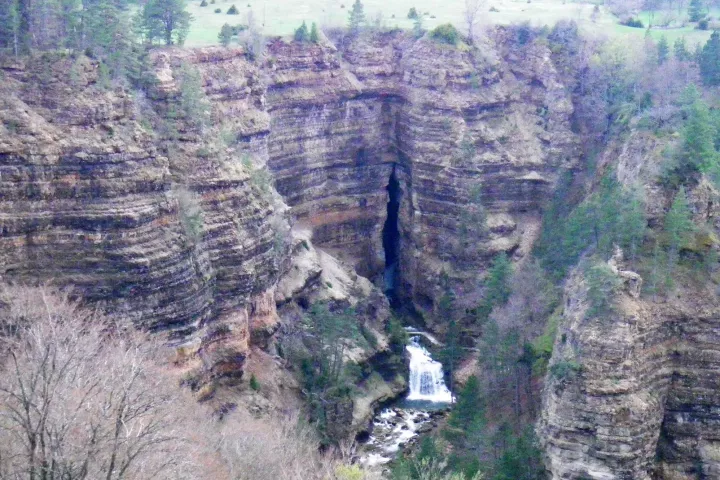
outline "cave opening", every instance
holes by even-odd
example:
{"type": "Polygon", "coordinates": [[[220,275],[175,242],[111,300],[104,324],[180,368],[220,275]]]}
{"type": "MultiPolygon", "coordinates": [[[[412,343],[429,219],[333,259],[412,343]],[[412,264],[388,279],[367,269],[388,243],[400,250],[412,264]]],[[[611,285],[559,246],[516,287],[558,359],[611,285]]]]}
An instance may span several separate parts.
{"type": "Polygon", "coordinates": [[[387,187],[388,194],[387,211],[387,217],[383,229],[382,236],[385,259],[384,281],[385,285],[385,292],[392,305],[397,304],[397,286],[400,270],[400,265],[399,261],[400,253],[400,235],[398,221],[398,217],[400,204],[401,190],[396,174],[396,166],[393,167],[387,187]]]}

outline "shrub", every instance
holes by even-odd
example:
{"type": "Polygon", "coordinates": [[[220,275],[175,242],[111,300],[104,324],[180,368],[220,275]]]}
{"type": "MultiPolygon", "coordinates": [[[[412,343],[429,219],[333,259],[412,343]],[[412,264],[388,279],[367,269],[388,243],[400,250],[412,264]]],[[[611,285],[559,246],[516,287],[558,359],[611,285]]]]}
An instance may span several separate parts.
{"type": "Polygon", "coordinates": [[[373,332],[369,328],[362,324],[359,325],[360,332],[363,337],[367,342],[370,347],[374,349],[377,348],[378,342],[377,338],[373,332]]]}
{"type": "Polygon", "coordinates": [[[515,30],[516,40],[520,45],[525,45],[529,43],[534,39],[535,33],[530,23],[529,22],[525,22],[516,26],[514,30],[515,30]]]}
{"type": "Polygon", "coordinates": [[[388,335],[391,348],[395,353],[402,353],[409,339],[408,333],[403,327],[400,321],[394,317],[390,317],[390,318],[385,326],[385,330],[388,335]]]}
{"type": "Polygon", "coordinates": [[[558,362],[551,366],[550,371],[551,375],[555,378],[561,381],[565,381],[572,380],[582,369],[581,365],[574,361],[563,361],[558,362]]]}
{"type": "Polygon", "coordinates": [[[614,298],[621,285],[621,281],[617,275],[612,271],[609,265],[604,262],[597,262],[585,269],[584,274],[588,287],[588,291],[587,295],[590,305],[586,315],[591,317],[604,314],[613,310],[614,298]]]}
{"type": "Polygon", "coordinates": [[[639,19],[638,19],[630,17],[620,22],[621,25],[627,26],[633,28],[644,28],[644,26],[643,22],[639,19]]]}
{"type": "Polygon", "coordinates": [[[204,215],[197,195],[186,188],[180,187],[173,191],[178,203],[178,216],[185,233],[192,243],[196,243],[201,240],[204,229],[204,215]]]}
{"type": "Polygon", "coordinates": [[[227,10],[227,14],[230,15],[238,15],[239,13],[239,12],[236,6],[234,4],[227,10]]]}
{"type": "Polygon", "coordinates": [[[456,45],[459,39],[459,34],[457,30],[453,25],[448,23],[446,24],[440,25],[433,30],[432,29],[431,36],[432,38],[440,42],[445,43],[452,45],[456,45]]]}
{"type": "Polygon", "coordinates": [[[697,29],[702,30],[708,30],[709,26],[709,23],[707,19],[702,19],[698,22],[697,27],[697,29]]]}
{"type": "Polygon", "coordinates": [[[208,4],[207,0],[202,0],[201,4],[200,2],[200,7],[204,7],[208,6],[208,4]]]}
{"type": "Polygon", "coordinates": [[[420,16],[419,15],[415,7],[411,7],[409,11],[407,17],[409,19],[416,19],[420,16]]]}
{"type": "Polygon", "coordinates": [[[222,13],[221,9],[220,8],[216,8],[214,11],[214,13],[218,14],[222,13]]]}
{"type": "Polygon", "coordinates": [[[259,391],[260,389],[260,385],[256,377],[253,372],[250,377],[249,384],[250,388],[255,391],[259,391]]]}

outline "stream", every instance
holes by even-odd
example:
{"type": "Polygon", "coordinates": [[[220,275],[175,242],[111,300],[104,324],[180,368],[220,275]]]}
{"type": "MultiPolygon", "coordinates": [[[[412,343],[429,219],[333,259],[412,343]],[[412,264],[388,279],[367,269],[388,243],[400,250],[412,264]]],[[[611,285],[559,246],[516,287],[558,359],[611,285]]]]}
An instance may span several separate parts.
{"type": "Polygon", "coordinates": [[[360,447],[360,462],[369,467],[384,465],[394,459],[402,448],[415,442],[420,434],[430,431],[438,418],[443,416],[454,399],[444,381],[442,364],[432,359],[430,352],[421,343],[421,336],[425,337],[429,334],[414,331],[415,336],[411,337],[406,349],[410,359],[409,366],[409,390],[406,397],[383,409],[376,414],[372,423],[372,431],[367,442],[360,447]]]}

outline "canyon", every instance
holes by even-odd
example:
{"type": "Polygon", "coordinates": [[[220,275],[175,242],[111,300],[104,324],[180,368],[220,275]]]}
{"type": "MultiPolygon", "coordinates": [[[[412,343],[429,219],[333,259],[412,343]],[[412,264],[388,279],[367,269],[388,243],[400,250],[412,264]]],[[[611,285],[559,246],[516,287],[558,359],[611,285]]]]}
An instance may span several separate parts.
{"type": "MultiPolygon", "coordinates": [[[[481,283],[491,259],[502,251],[518,263],[529,254],[541,227],[543,208],[563,175],[578,171],[581,160],[580,136],[573,127],[574,101],[572,80],[559,68],[547,43],[518,41],[513,30],[501,28],[475,48],[459,48],[396,31],[311,45],[271,39],[261,62],[250,61],[242,48],[156,49],[149,56],[145,91],[103,85],[97,62],[83,56],[55,55],[2,59],[0,88],[0,276],[3,282],[41,282],[67,288],[104,311],[168,336],[177,364],[197,372],[207,385],[240,380],[250,355],[261,350],[308,305],[322,299],[356,307],[357,315],[381,340],[375,348],[351,353],[361,362],[382,354],[388,346],[381,325],[391,314],[384,290],[392,291],[391,299],[410,307],[433,333],[447,328],[433,316],[446,289],[454,290],[462,307],[472,308],[480,297],[481,283]],[[194,127],[177,112],[182,103],[183,69],[198,71],[203,96],[209,103],[212,127],[194,127]]],[[[720,474],[716,293],[680,291],[664,304],[620,294],[620,309],[611,317],[585,319],[584,282],[578,273],[567,282],[561,322],[551,363],[574,360],[584,367],[576,378],[547,380],[538,430],[552,479],[714,478],[720,474]]],[[[356,430],[363,428],[375,407],[407,388],[400,380],[367,387],[348,417],[356,430]]],[[[714,225],[717,191],[701,184],[693,192],[696,206],[714,225]]],[[[620,154],[620,176],[635,168],[620,154]]]]}

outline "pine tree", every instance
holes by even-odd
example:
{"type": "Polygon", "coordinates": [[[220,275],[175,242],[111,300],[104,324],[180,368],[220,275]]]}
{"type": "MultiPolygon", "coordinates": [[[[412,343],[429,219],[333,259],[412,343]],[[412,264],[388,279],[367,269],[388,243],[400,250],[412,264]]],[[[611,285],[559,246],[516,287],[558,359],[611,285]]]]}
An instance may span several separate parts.
{"type": "Polygon", "coordinates": [[[677,61],[688,61],[691,59],[691,55],[687,48],[686,43],[684,37],[676,39],[673,46],[674,56],[677,61]]]}
{"type": "Polygon", "coordinates": [[[669,56],[669,51],[670,51],[668,42],[666,37],[663,35],[660,39],[657,46],[658,64],[660,65],[664,64],[667,60],[669,56]]]}
{"type": "Polygon", "coordinates": [[[718,163],[718,155],[714,145],[715,132],[708,108],[702,100],[697,100],[689,107],[688,117],[683,134],[683,139],[678,158],[678,171],[681,181],[685,181],[696,172],[706,172],[714,170],[718,163]]]}
{"type": "Polygon", "coordinates": [[[311,27],[310,34],[309,38],[310,42],[315,44],[319,43],[319,33],[317,25],[314,21],[311,27]]]}
{"type": "Polygon", "coordinates": [[[485,290],[483,299],[478,307],[478,314],[479,320],[484,322],[489,316],[495,306],[504,305],[508,300],[512,291],[510,283],[512,271],[512,264],[505,253],[501,253],[495,257],[484,282],[485,290]]]}
{"type": "Polygon", "coordinates": [[[688,9],[689,18],[691,22],[697,22],[704,18],[705,14],[705,8],[704,4],[702,0],[691,0],[688,9]]]}
{"type": "Polygon", "coordinates": [[[665,217],[663,225],[663,233],[666,246],[671,250],[679,250],[689,245],[692,240],[692,235],[695,229],[692,219],[692,214],[685,189],[681,186],[674,198],[670,209],[665,217]]]}
{"type": "Polygon", "coordinates": [[[19,55],[20,43],[20,23],[19,8],[17,0],[11,0],[0,4],[0,48],[6,48],[11,49],[14,55],[19,55]]]}
{"type": "Polygon", "coordinates": [[[714,31],[702,50],[699,57],[699,64],[702,81],[707,85],[720,85],[720,34],[718,31],[714,31]]]}
{"type": "Polygon", "coordinates": [[[472,424],[477,417],[484,415],[484,411],[481,393],[480,382],[476,376],[472,375],[467,380],[457,399],[456,403],[448,420],[449,425],[462,429],[472,424]]]}
{"type": "Polygon", "coordinates": [[[365,23],[364,7],[360,0],[355,0],[353,5],[349,14],[349,27],[351,34],[357,34],[365,23]]]}
{"type": "Polygon", "coordinates": [[[186,10],[186,0],[149,0],[142,9],[140,18],[141,28],[148,42],[152,43],[155,39],[162,39],[166,45],[171,45],[175,44],[182,45],[188,33],[192,17],[186,10]]]}
{"type": "Polygon", "coordinates": [[[178,76],[180,81],[180,110],[187,124],[200,131],[210,123],[211,110],[211,106],[205,94],[203,87],[202,78],[200,73],[196,68],[186,63],[182,63],[178,76]]]}
{"type": "Polygon", "coordinates": [[[692,218],[692,213],[684,187],[681,186],[674,199],[671,206],[664,219],[663,228],[663,241],[668,253],[668,273],[671,277],[673,270],[679,259],[679,254],[681,250],[689,245],[692,241],[695,228],[692,218]]]}
{"type": "Polygon", "coordinates": [[[226,22],[221,28],[220,32],[218,35],[218,39],[223,46],[228,47],[231,42],[233,34],[233,28],[226,22]]]}
{"type": "Polygon", "coordinates": [[[462,357],[462,351],[459,344],[460,338],[460,331],[459,327],[454,319],[450,317],[444,345],[439,354],[439,358],[448,374],[449,389],[454,394],[454,376],[455,370],[462,357]]]}
{"type": "Polygon", "coordinates": [[[424,33],[423,22],[423,17],[424,16],[420,15],[415,18],[415,19],[413,23],[413,34],[416,39],[418,39],[422,37],[424,33]]]}
{"type": "Polygon", "coordinates": [[[294,36],[294,40],[297,42],[303,43],[307,42],[309,38],[309,34],[307,26],[305,21],[303,21],[302,25],[297,29],[296,30],[294,36]]]}
{"type": "Polygon", "coordinates": [[[643,199],[639,193],[631,192],[627,192],[622,195],[621,204],[618,221],[619,226],[617,240],[620,245],[624,248],[629,259],[634,260],[641,246],[647,230],[647,221],[643,199]]]}

